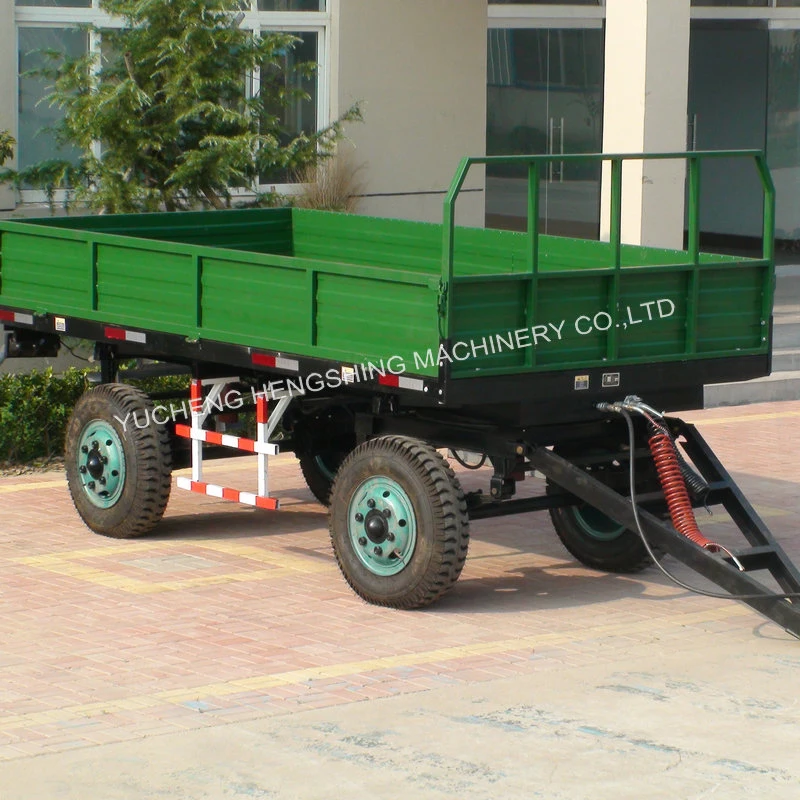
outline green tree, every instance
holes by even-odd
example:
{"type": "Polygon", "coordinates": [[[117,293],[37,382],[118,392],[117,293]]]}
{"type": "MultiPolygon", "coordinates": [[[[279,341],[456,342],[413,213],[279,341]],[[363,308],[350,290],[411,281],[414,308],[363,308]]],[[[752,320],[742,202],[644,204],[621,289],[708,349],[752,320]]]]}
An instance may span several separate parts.
{"type": "MultiPolygon", "coordinates": [[[[100,8],[124,20],[124,29],[101,31],[104,55],[69,59],[50,53],[52,66],[41,73],[54,82],[48,101],[59,106],[65,114],[56,132],[60,141],[76,146],[83,153],[77,165],[63,161],[47,161],[12,176],[18,186],[26,182],[51,190],[56,186],[71,186],[71,199],[108,212],[180,210],[201,204],[219,209],[230,203],[230,188],[256,186],[260,175],[299,171],[331,154],[347,122],[361,119],[357,105],[324,130],[290,134],[282,125],[283,110],[309,96],[285,77],[286,55],[298,40],[287,33],[263,33],[259,38],[240,28],[240,0],[101,0],[100,8]],[[245,90],[258,70],[263,77],[260,93],[245,90]]],[[[308,62],[293,67],[299,75],[310,75],[317,66],[308,62]]]]}
{"type": "Polygon", "coordinates": [[[5,161],[13,157],[15,140],[8,131],[0,130],[0,167],[5,163],[5,161]]]}

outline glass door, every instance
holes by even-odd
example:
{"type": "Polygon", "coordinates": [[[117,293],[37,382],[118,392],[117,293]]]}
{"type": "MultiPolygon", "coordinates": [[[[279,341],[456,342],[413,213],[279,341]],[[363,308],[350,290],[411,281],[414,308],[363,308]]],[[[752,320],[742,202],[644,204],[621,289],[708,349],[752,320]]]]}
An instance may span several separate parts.
{"type": "MultiPolygon", "coordinates": [[[[692,22],[690,52],[688,122],[688,149],[709,150],[764,149],[766,141],[768,62],[768,32],[765,23],[744,21],[702,21],[692,22]]],[[[704,165],[701,183],[701,230],[705,247],[750,246],[748,240],[760,239],[763,219],[762,196],[759,177],[753,164],[741,159],[716,159],[704,165]]]]}
{"type": "MultiPolygon", "coordinates": [[[[604,36],[602,27],[536,28],[490,29],[489,36],[487,111],[487,155],[587,153],[602,151],[604,36]]],[[[540,202],[542,232],[596,239],[599,233],[600,195],[600,166],[595,164],[555,162],[543,174],[540,202]]],[[[527,215],[527,181],[525,168],[493,167],[487,171],[487,227],[525,230],[527,215]]]]}
{"type": "Polygon", "coordinates": [[[777,191],[777,204],[776,237],[790,243],[793,252],[800,252],[800,29],[772,29],[770,33],[770,70],[767,124],[767,154],[777,191]]]}

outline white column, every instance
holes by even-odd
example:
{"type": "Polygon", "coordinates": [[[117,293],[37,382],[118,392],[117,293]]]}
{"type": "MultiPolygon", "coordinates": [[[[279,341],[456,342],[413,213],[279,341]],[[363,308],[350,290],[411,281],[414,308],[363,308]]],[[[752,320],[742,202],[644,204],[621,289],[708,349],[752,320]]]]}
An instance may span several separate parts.
{"type": "MultiPolygon", "coordinates": [[[[487,0],[335,0],[331,5],[333,13],[332,72],[332,108],[340,113],[356,100],[362,103],[365,123],[348,126],[353,161],[363,167],[358,176],[364,194],[373,195],[361,201],[359,213],[439,222],[442,218],[443,191],[447,189],[462,157],[485,154],[486,106],[487,0]]],[[[459,224],[484,225],[484,170],[473,168],[457,206],[459,224]]]]}
{"type": "MultiPolygon", "coordinates": [[[[0,0],[0,130],[8,130],[14,135],[16,128],[17,57],[16,39],[14,21],[14,0],[0,0]]],[[[0,185],[0,210],[9,210],[14,208],[14,193],[5,185],[0,185]]],[[[14,166],[15,162],[6,162],[5,167],[14,166]]]]}
{"type": "MultiPolygon", "coordinates": [[[[603,149],[606,153],[686,151],[690,20],[690,0],[607,0],[604,123],[603,149]]],[[[681,161],[652,161],[628,162],[623,170],[623,199],[622,240],[626,243],[675,248],[682,248],[684,223],[685,181],[685,163],[681,161]]],[[[601,238],[609,239],[610,171],[605,167],[601,219],[601,238]]]]}

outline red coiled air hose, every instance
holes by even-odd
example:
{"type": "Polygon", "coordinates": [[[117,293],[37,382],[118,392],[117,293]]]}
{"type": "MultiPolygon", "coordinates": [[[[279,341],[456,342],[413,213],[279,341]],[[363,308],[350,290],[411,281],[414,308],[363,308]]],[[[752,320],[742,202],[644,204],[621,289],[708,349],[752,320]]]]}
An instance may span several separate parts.
{"type": "Polygon", "coordinates": [[[669,510],[672,523],[676,530],[701,547],[716,553],[720,547],[703,536],[698,527],[684,478],[681,472],[674,443],[666,433],[658,433],[649,438],[649,445],[669,510]]]}

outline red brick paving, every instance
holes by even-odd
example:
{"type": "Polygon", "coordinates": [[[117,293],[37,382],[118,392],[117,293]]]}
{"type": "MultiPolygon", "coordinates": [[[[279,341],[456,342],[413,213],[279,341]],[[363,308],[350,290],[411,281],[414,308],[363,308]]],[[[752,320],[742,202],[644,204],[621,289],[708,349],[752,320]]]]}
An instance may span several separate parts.
{"type": "MultiPolygon", "coordinates": [[[[91,533],[77,518],[60,474],[0,478],[0,759],[10,758],[357,701],[432,688],[615,659],[634,643],[669,638],[677,649],[696,647],[703,636],[750,637],[763,620],[744,606],[696,596],[668,584],[654,571],[631,577],[597,574],[575,564],[557,542],[544,513],[475,523],[469,560],[457,587],[435,607],[421,612],[400,612],[367,606],[352,594],[337,571],[329,548],[326,513],[311,497],[291,456],[276,458],[273,482],[285,510],[264,512],[174,490],[164,522],[152,536],[134,541],[107,540],[91,533]]],[[[688,413],[788,549],[800,561],[796,522],[800,506],[796,465],[800,448],[800,402],[688,413]]],[[[245,488],[253,464],[239,460],[212,467],[234,473],[229,483],[245,488]]],[[[708,529],[720,535],[727,527],[718,514],[708,529]]],[[[481,476],[466,474],[463,481],[471,487],[481,476]]]]}

